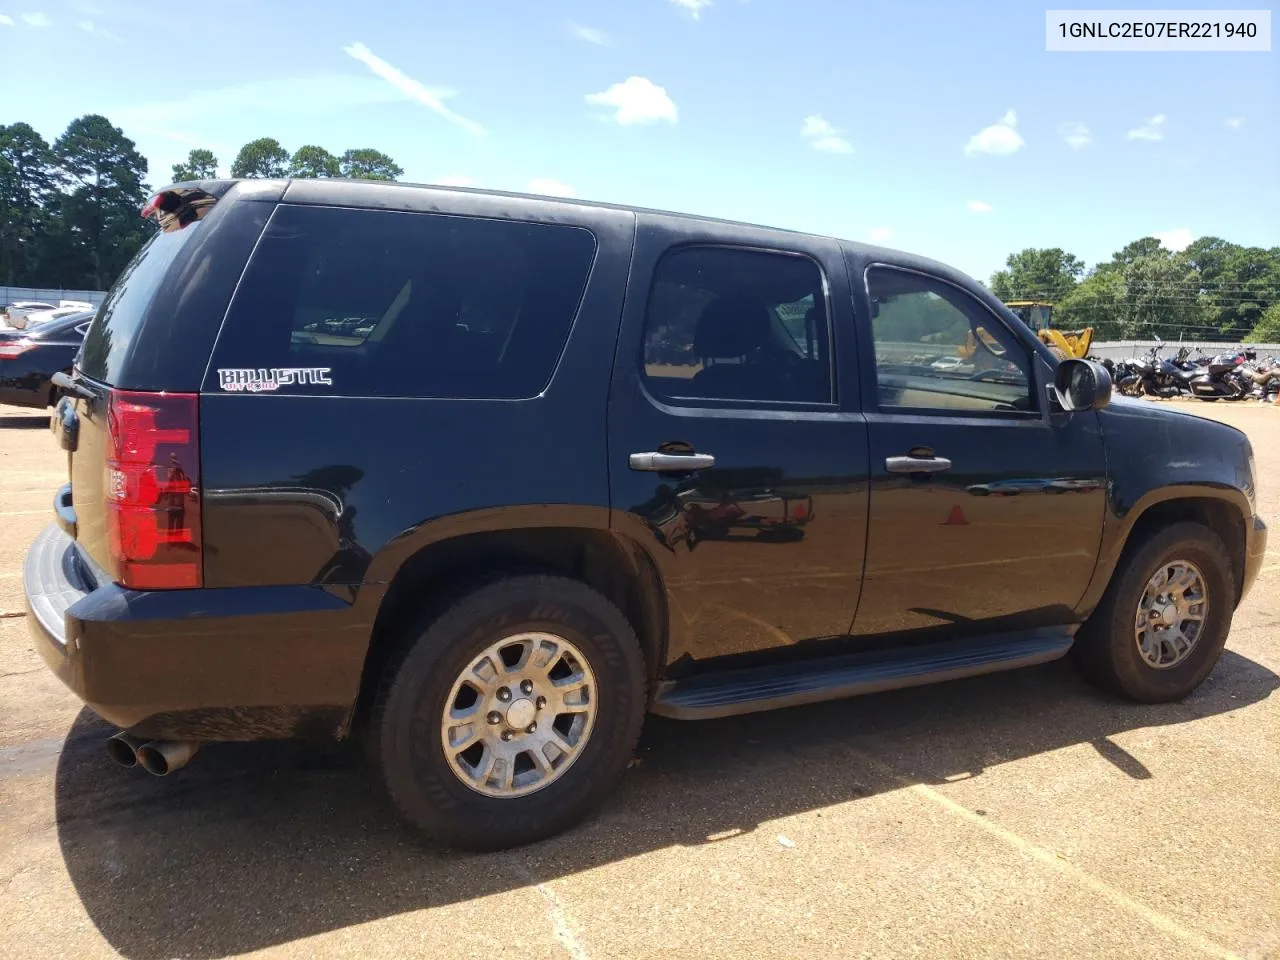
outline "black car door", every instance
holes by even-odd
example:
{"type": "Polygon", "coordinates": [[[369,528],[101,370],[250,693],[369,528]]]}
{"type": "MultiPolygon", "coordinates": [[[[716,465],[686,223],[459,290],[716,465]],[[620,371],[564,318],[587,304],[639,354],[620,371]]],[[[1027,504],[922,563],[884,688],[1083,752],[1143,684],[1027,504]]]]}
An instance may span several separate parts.
{"type": "Polygon", "coordinates": [[[894,263],[870,263],[850,255],[851,275],[859,289],[864,404],[870,433],[871,496],[866,576],[853,634],[874,635],[920,631],[940,635],[974,635],[1068,623],[1094,572],[1105,510],[1105,460],[1099,418],[1093,411],[1069,414],[1050,408],[1045,382],[1052,368],[1027,331],[1020,331],[960,281],[894,263]]]}
{"type": "Polygon", "coordinates": [[[837,242],[775,231],[641,214],[612,384],[608,418],[612,524],[648,548],[665,585],[670,628],[668,662],[692,668],[739,655],[806,656],[823,649],[810,641],[845,637],[857,603],[865,543],[868,475],[866,426],[859,412],[856,370],[835,364],[837,339],[853,335],[847,272],[837,242]]]}

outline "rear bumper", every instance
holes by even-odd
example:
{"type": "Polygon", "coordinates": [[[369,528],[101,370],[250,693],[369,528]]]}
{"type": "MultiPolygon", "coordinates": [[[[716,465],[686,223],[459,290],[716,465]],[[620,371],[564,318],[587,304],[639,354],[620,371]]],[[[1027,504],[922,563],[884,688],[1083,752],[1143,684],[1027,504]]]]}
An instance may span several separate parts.
{"type": "Polygon", "coordinates": [[[1246,595],[1255,581],[1264,562],[1268,544],[1268,529],[1265,523],[1259,518],[1255,516],[1247,530],[1244,571],[1242,580],[1241,599],[1246,595]]]}
{"type": "Polygon", "coordinates": [[[360,621],[350,605],[319,587],[303,586],[151,591],[131,591],[110,582],[60,526],[51,523],[32,544],[23,569],[28,625],[37,651],[62,682],[104,719],[137,735],[165,739],[230,740],[341,736],[357,696],[371,625],[360,621]]]}

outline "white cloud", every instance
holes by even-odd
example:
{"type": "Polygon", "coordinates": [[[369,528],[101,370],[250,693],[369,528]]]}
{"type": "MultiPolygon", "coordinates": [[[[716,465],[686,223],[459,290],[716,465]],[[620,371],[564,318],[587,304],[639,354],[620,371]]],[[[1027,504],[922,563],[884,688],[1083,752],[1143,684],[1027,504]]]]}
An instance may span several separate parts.
{"type": "Polygon", "coordinates": [[[576,194],[572,187],[560,181],[549,178],[534,178],[528,183],[528,192],[558,197],[573,198],[576,194]]]}
{"type": "Polygon", "coordinates": [[[677,108],[664,88],[653,83],[645,77],[630,76],[624,82],[612,84],[606,91],[586,95],[585,100],[589,104],[614,108],[613,119],[620,124],[626,125],[664,120],[675,123],[678,116],[677,108]]]}
{"type": "Polygon", "coordinates": [[[1226,125],[1234,130],[1240,129],[1244,123],[1244,117],[1233,117],[1232,118],[1228,118],[1224,121],[1226,125]]]}
{"type": "Polygon", "coordinates": [[[570,32],[579,39],[591,44],[604,47],[610,47],[614,45],[613,39],[607,34],[601,30],[570,22],[569,26],[570,32]]]}
{"type": "Polygon", "coordinates": [[[475,185],[476,181],[473,177],[460,174],[455,174],[436,178],[430,181],[433,185],[452,187],[467,187],[475,185]]]}
{"type": "Polygon", "coordinates": [[[688,12],[693,19],[698,20],[702,11],[712,5],[712,0],[670,0],[670,2],[688,12]]]}
{"type": "Polygon", "coordinates": [[[114,42],[122,42],[122,38],[109,30],[97,24],[90,20],[82,20],[77,23],[77,27],[84,31],[114,42]]]}
{"type": "Polygon", "coordinates": [[[885,243],[891,238],[892,232],[889,227],[874,227],[869,233],[869,240],[873,243],[885,243]]]}
{"type": "Polygon", "coordinates": [[[1154,232],[1150,235],[1159,240],[1161,246],[1175,253],[1185,250],[1193,241],[1194,237],[1190,229],[1186,227],[1154,232]]]}
{"type": "Polygon", "coordinates": [[[418,81],[374,54],[363,43],[355,42],[343,48],[348,55],[363,63],[374,73],[406,96],[417,101],[451,122],[461,127],[474,135],[481,136],[486,132],[481,125],[452,111],[443,102],[453,91],[431,90],[418,81]]]}
{"type": "Polygon", "coordinates": [[[814,137],[832,135],[836,132],[834,127],[827,121],[819,115],[806,116],[803,122],[801,132],[801,137],[814,137]]]}
{"type": "Polygon", "coordinates": [[[1143,125],[1128,132],[1127,138],[1133,140],[1139,140],[1158,141],[1164,138],[1163,126],[1167,117],[1163,113],[1152,117],[1145,121],[1143,125]]]}
{"type": "Polygon", "coordinates": [[[994,211],[991,204],[981,200],[971,200],[967,202],[967,209],[976,213],[988,213],[994,211]]]}
{"type": "Polygon", "coordinates": [[[852,154],[854,150],[853,146],[844,138],[837,136],[823,137],[811,141],[812,148],[817,151],[841,154],[852,154]]]}
{"type": "Polygon", "coordinates": [[[11,17],[0,13],[0,26],[13,26],[14,22],[11,17]]]}
{"type": "Polygon", "coordinates": [[[971,156],[978,154],[1005,155],[1014,153],[1026,143],[1016,130],[1016,112],[1010,108],[999,121],[981,130],[970,138],[964,148],[964,154],[971,156]]]}
{"type": "Polygon", "coordinates": [[[854,149],[850,142],[840,135],[840,131],[831,124],[820,115],[811,115],[804,118],[801,130],[801,136],[806,139],[814,150],[825,152],[844,154],[854,153],[854,149]]]}
{"type": "Polygon", "coordinates": [[[46,27],[50,27],[54,24],[47,15],[41,12],[20,13],[20,18],[27,26],[41,28],[46,27]]]}
{"type": "Polygon", "coordinates": [[[1066,143],[1074,149],[1079,150],[1089,145],[1093,138],[1089,129],[1084,123],[1076,121],[1068,121],[1060,124],[1058,128],[1059,134],[1066,143]]]}

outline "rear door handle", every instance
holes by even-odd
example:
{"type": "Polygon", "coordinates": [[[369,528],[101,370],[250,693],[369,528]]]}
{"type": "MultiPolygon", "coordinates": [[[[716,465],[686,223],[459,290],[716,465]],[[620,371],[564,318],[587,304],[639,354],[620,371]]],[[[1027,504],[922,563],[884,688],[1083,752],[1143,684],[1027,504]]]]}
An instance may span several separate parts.
{"type": "Polygon", "coordinates": [[[951,460],[941,457],[894,456],[886,458],[886,469],[892,473],[935,473],[947,470],[952,466],[951,460]]]}
{"type": "Polygon", "coordinates": [[[652,472],[667,472],[678,473],[709,469],[715,467],[715,457],[709,454],[696,453],[686,454],[672,454],[657,452],[637,452],[629,455],[629,465],[632,470],[652,472]]]}

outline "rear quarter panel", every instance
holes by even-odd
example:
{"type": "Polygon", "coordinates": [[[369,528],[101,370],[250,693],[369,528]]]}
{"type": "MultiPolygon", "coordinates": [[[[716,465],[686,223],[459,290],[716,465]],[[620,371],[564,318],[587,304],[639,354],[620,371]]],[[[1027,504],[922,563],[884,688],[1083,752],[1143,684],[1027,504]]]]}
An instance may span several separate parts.
{"type": "MultiPolygon", "coordinates": [[[[204,490],[205,584],[210,587],[299,584],[321,585],[346,598],[371,623],[385,588],[407,557],[441,539],[498,528],[547,525],[608,527],[609,488],[605,452],[605,413],[611,365],[626,284],[635,218],[630,212],[455,192],[361,187],[348,206],[496,217],[580,225],[596,234],[597,254],[579,310],[554,376],[542,395],[529,400],[461,400],[220,393],[216,371],[209,371],[201,395],[202,467],[204,490]]],[[[329,206],[348,203],[330,189],[322,195],[329,206]]],[[[308,193],[291,190],[286,200],[308,200],[308,193]]]]}

